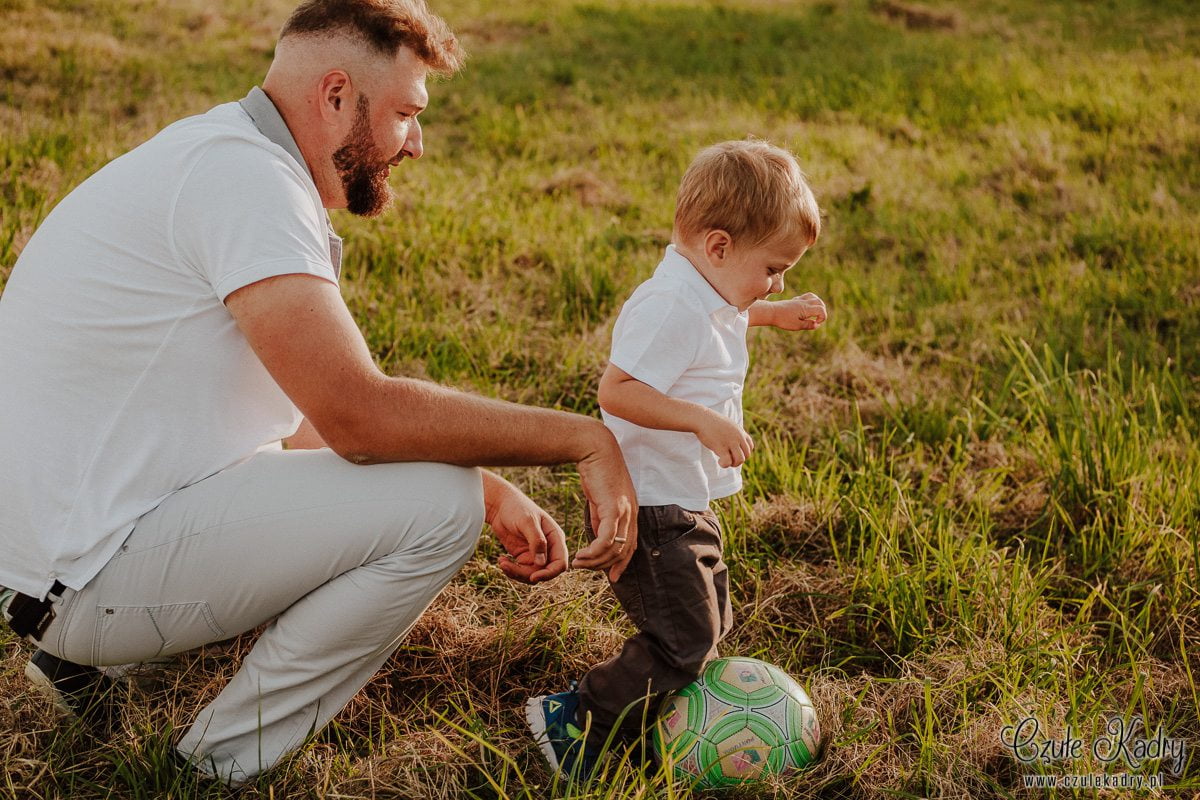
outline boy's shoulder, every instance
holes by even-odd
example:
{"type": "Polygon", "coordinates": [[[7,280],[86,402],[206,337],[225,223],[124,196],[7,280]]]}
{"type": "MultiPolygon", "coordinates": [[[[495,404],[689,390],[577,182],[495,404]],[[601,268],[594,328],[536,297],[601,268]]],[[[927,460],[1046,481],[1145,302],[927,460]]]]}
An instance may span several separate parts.
{"type": "Polygon", "coordinates": [[[676,279],[655,275],[640,284],[626,300],[621,311],[621,316],[627,316],[635,313],[640,316],[652,315],[665,321],[669,317],[691,317],[702,318],[706,316],[702,303],[684,283],[676,279]]]}
{"type": "Polygon", "coordinates": [[[666,313],[674,309],[706,315],[713,310],[713,297],[720,298],[694,266],[671,246],[651,276],[638,286],[625,303],[625,310],[653,308],[666,313]]]}

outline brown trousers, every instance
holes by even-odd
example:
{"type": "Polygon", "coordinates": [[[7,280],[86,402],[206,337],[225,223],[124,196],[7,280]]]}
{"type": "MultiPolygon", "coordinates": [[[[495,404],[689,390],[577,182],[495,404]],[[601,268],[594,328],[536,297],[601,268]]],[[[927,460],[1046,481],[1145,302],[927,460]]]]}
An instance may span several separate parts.
{"type": "Polygon", "coordinates": [[[615,726],[617,741],[633,741],[652,723],[663,694],[679,689],[696,679],[704,665],[717,656],[717,645],[730,629],[732,620],[726,566],[722,557],[723,544],[717,517],[711,510],[692,512],[675,505],[639,507],[637,550],[624,574],[611,586],[619,602],[639,632],[627,640],[618,654],[589,671],[580,683],[579,723],[583,725],[591,713],[589,745],[603,744],[615,726]]]}

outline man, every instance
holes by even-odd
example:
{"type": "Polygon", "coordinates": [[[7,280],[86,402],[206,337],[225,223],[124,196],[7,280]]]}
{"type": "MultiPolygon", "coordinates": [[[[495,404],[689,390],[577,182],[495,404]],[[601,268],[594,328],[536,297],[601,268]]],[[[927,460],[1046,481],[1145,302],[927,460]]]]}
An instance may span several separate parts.
{"type": "Polygon", "coordinates": [[[308,0],[287,21],[261,91],[176,124],[94,174],[61,202],[27,244],[0,299],[0,581],[0,604],[14,629],[39,646],[26,672],[74,711],[88,711],[105,678],[93,666],[141,661],[222,639],[271,621],[229,684],[199,715],[176,748],[203,774],[238,783],[275,763],[336,714],[375,672],[469,555],[485,519],[510,555],[499,564],[511,578],[535,583],[563,572],[568,558],[562,531],[540,507],[480,465],[577,463],[597,534],[572,564],[621,574],[634,550],[634,494],[616,442],[598,420],[475,397],[423,382],[387,377],[378,370],[336,287],[341,244],[330,228],[326,208],[374,216],[388,204],[388,169],[423,153],[420,113],[427,103],[426,74],[457,71],[462,58],[450,29],[418,0],[308,0]]]}

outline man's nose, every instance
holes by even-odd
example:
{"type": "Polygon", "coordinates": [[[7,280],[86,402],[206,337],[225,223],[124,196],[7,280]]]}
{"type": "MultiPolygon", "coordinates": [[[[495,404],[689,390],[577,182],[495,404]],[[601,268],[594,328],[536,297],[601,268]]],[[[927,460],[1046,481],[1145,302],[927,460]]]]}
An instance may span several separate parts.
{"type": "Polygon", "coordinates": [[[409,126],[408,133],[403,146],[402,152],[405,157],[416,159],[420,157],[423,153],[423,139],[420,121],[414,117],[411,121],[409,126]]]}

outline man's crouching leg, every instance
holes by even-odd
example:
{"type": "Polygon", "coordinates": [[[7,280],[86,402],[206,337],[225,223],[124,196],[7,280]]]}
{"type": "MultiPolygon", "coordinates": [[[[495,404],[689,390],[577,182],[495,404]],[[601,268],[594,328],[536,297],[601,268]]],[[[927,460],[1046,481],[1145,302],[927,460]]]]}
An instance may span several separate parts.
{"type": "MultiPolygon", "coordinates": [[[[267,768],[301,744],[310,733],[323,727],[364,685],[394,651],[422,613],[473,552],[484,519],[480,472],[441,464],[403,464],[353,468],[361,472],[386,471],[405,481],[417,473],[427,490],[415,509],[411,492],[402,500],[383,492],[371,512],[381,527],[393,526],[397,535],[392,550],[338,575],[297,600],[271,623],[242,663],[241,669],[213,702],[202,711],[177,748],[204,772],[226,781],[238,783],[267,768]]],[[[335,528],[326,533],[335,540],[344,534],[335,528]]]]}
{"type": "Polygon", "coordinates": [[[270,623],[230,683],[198,716],[179,744],[179,751],[205,774],[238,783],[269,767],[329,721],[369,679],[472,552],[484,520],[480,471],[442,464],[413,463],[355,466],[327,450],[265,452],[173,493],[138,521],[118,552],[88,584],[65,599],[39,645],[50,654],[77,665],[107,665],[150,660],[225,639],[270,623]]]}
{"type": "Polygon", "coordinates": [[[145,661],[177,653],[270,624],[227,687],[200,714],[178,747],[204,774],[232,782],[242,781],[271,766],[336,714],[382,664],[424,610],[472,552],[484,519],[480,471],[442,464],[413,463],[355,466],[327,450],[265,452],[177,491],[140,518],[118,552],[90,582],[57,605],[57,616],[39,642],[43,651],[70,664],[98,666],[145,661]]]}

